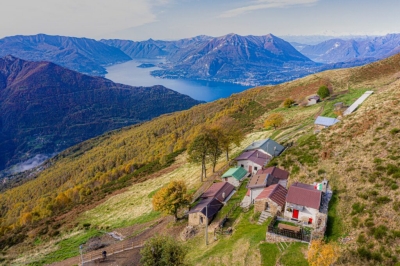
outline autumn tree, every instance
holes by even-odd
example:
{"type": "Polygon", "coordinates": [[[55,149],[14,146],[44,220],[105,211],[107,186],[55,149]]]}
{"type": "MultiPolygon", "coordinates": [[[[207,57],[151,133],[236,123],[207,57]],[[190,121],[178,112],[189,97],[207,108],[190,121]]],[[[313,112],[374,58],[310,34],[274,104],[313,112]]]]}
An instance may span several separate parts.
{"type": "Polygon", "coordinates": [[[187,189],[186,184],[182,181],[171,181],[168,185],[159,190],[153,197],[152,201],[153,209],[156,211],[160,211],[166,215],[173,215],[176,222],[178,218],[177,213],[180,208],[189,204],[191,199],[190,195],[187,194],[187,189]]]}
{"type": "Polygon", "coordinates": [[[213,168],[213,173],[215,172],[215,168],[218,160],[221,155],[223,152],[222,147],[222,143],[224,140],[223,131],[222,133],[222,128],[218,126],[213,126],[213,127],[205,129],[206,130],[205,134],[208,135],[209,147],[209,159],[211,160],[213,168]]]}
{"type": "Polygon", "coordinates": [[[269,115],[265,121],[264,123],[264,127],[267,128],[271,127],[271,125],[275,129],[283,124],[284,120],[284,116],[282,114],[276,113],[272,113],[274,114],[269,115]]]}
{"type": "Polygon", "coordinates": [[[168,266],[172,265],[177,266],[181,266],[186,265],[185,261],[185,257],[187,253],[187,249],[180,243],[169,236],[162,236],[156,235],[146,241],[144,247],[140,250],[141,257],[140,261],[142,265],[147,266],[168,266]]]}
{"type": "Polygon", "coordinates": [[[324,86],[320,86],[317,92],[318,96],[319,96],[323,99],[329,96],[330,94],[330,92],[327,86],[323,85],[324,86]]]}
{"type": "Polygon", "coordinates": [[[197,135],[193,141],[189,146],[188,150],[189,158],[189,162],[196,163],[201,163],[202,170],[201,175],[201,181],[203,181],[203,175],[205,179],[206,177],[206,164],[210,157],[212,146],[212,141],[210,137],[210,135],[205,132],[202,133],[198,135],[197,135]]]}
{"type": "Polygon", "coordinates": [[[295,102],[293,99],[289,98],[288,98],[284,100],[283,105],[285,108],[290,108],[295,102]]]}
{"type": "Polygon", "coordinates": [[[244,134],[238,122],[233,119],[233,118],[226,116],[222,118],[217,122],[218,125],[221,129],[221,135],[222,139],[221,143],[221,147],[224,151],[226,155],[226,160],[229,161],[229,153],[233,144],[237,146],[239,146],[242,141],[244,138],[244,134]]]}
{"type": "Polygon", "coordinates": [[[336,262],[340,255],[338,246],[334,244],[329,243],[325,243],[321,240],[313,240],[308,251],[307,256],[308,261],[311,266],[327,266],[331,265],[336,262]]]}

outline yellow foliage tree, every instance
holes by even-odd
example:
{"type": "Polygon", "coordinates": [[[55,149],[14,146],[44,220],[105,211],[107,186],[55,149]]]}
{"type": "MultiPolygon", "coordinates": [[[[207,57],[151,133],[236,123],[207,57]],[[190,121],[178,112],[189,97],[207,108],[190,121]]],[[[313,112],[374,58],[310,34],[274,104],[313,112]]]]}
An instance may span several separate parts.
{"type": "Polygon", "coordinates": [[[179,209],[184,206],[189,204],[191,197],[187,193],[187,189],[186,184],[182,181],[171,181],[169,184],[161,189],[154,195],[152,201],[154,211],[160,211],[166,215],[174,215],[175,221],[178,219],[177,214],[179,209]]]}
{"type": "Polygon", "coordinates": [[[275,129],[283,124],[284,120],[284,116],[282,114],[278,113],[274,113],[270,115],[269,115],[265,121],[264,123],[264,127],[267,128],[271,127],[271,125],[275,129]]]}
{"type": "Polygon", "coordinates": [[[290,108],[295,102],[292,98],[288,98],[284,100],[283,105],[285,108],[290,108]]]}
{"type": "Polygon", "coordinates": [[[329,266],[336,262],[340,255],[338,246],[334,244],[329,243],[325,243],[321,240],[313,240],[308,251],[307,256],[310,266],[329,266]]]}

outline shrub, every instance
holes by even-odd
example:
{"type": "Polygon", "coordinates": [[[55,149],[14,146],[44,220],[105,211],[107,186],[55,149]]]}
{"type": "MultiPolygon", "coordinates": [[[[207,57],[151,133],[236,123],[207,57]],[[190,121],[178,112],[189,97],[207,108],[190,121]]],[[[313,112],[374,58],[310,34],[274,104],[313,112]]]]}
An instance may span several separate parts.
{"type": "Polygon", "coordinates": [[[390,134],[393,135],[394,135],[400,132],[400,129],[396,128],[392,128],[394,129],[390,130],[390,134]]]}
{"type": "Polygon", "coordinates": [[[320,86],[317,92],[318,95],[323,99],[329,96],[330,94],[330,92],[327,86],[323,85],[324,86],[320,86]]]}
{"type": "Polygon", "coordinates": [[[293,99],[289,98],[288,98],[284,100],[283,105],[285,108],[290,108],[295,102],[293,99]]]}
{"type": "Polygon", "coordinates": [[[172,265],[185,265],[185,258],[187,251],[179,242],[168,236],[156,236],[146,241],[146,242],[140,253],[142,257],[141,260],[141,264],[146,266],[155,265],[163,266],[172,265]]]}

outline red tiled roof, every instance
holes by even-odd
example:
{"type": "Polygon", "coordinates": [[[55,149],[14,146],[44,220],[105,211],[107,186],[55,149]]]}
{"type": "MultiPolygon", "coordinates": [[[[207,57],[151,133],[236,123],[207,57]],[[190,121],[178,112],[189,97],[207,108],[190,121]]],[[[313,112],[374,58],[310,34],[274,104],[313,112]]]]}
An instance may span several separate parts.
{"type": "Polygon", "coordinates": [[[219,183],[214,183],[210,188],[201,195],[201,198],[215,198],[222,202],[226,199],[225,198],[229,196],[235,188],[233,185],[228,182],[217,182],[219,183]]]}
{"type": "Polygon", "coordinates": [[[290,173],[284,170],[274,166],[275,167],[270,167],[265,169],[263,173],[265,173],[269,174],[275,178],[282,179],[288,179],[290,173]]]}
{"type": "Polygon", "coordinates": [[[287,195],[286,202],[287,202],[299,205],[313,208],[319,210],[321,202],[322,191],[320,191],[314,188],[314,186],[296,182],[296,183],[292,184],[289,189],[287,195]]]}
{"type": "Polygon", "coordinates": [[[267,173],[264,171],[267,169],[259,169],[256,174],[251,178],[247,186],[248,188],[265,187],[267,186],[267,173]]]}
{"type": "Polygon", "coordinates": [[[283,210],[286,201],[286,197],[288,190],[281,185],[279,184],[275,184],[277,185],[273,185],[266,188],[256,197],[255,201],[262,199],[269,198],[280,206],[281,206],[283,210]]]}

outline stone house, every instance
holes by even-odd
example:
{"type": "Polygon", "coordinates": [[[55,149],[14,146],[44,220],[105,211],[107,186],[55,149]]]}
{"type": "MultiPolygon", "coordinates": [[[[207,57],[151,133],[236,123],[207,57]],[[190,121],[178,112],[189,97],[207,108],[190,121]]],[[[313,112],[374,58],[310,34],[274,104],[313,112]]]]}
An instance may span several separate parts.
{"type": "Polygon", "coordinates": [[[250,180],[247,186],[248,190],[246,196],[249,196],[250,203],[254,203],[254,201],[263,190],[267,187],[275,184],[279,184],[286,188],[289,175],[288,172],[277,167],[270,167],[268,168],[259,170],[250,180]]]}
{"type": "Polygon", "coordinates": [[[221,178],[222,178],[223,181],[228,182],[233,185],[233,186],[238,187],[243,180],[248,174],[248,173],[244,168],[240,167],[235,167],[237,168],[231,168],[223,174],[221,178]]]}
{"type": "Polygon", "coordinates": [[[287,190],[286,188],[279,184],[275,184],[265,188],[262,191],[255,199],[254,206],[254,212],[268,212],[272,216],[279,215],[283,213],[286,200],[287,190]]]}
{"type": "Polygon", "coordinates": [[[188,222],[189,226],[199,226],[206,225],[207,221],[209,224],[222,207],[224,205],[220,201],[214,198],[205,198],[200,200],[200,201],[193,209],[189,211],[188,222]]]}
{"type": "Polygon", "coordinates": [[[255,174],[258,170],[262,169],[262,167],[270,161],[272,157],[269,155],[261,151],[257,150],[249,150],[251,151],[246,151],[242,153],[239,157],[235,158],[238,167],[244,168],[245,170],[251,174],[255,174]]]}
{"type": "Polygon", "coordinates": [[[232,196],[235,192],[235,187],[231,184],[227,182],[219,182],[214,184],[200,196],[200,202],[193,208],[188,212],[188,224],[192,226],[198,226],[205,225],[208,220],[209,224],[215,216],[223,206],[232,196]]]}

